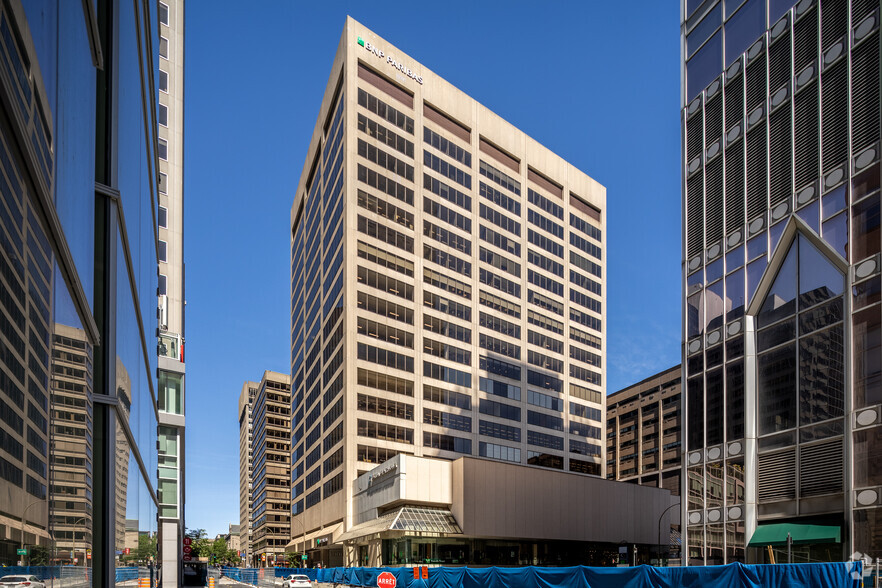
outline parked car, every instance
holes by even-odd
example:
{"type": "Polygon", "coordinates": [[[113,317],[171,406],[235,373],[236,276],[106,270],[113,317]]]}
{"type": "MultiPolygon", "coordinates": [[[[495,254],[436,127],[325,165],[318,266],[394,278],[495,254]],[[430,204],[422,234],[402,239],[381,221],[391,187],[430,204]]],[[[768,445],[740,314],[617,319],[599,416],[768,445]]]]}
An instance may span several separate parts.
{"type": "Polygon", "coordinates": [[[282,588],[312,588],[312,583],[306,575],[301,575],[293,574],[285,577],[282,584],[282,588]]]}
{"type": "Polygon", "coordinates": [[[19,588],[23,587],[34,588],[45,588],[45,584],[33,575],[10,575],[6,576],[0,577],[0,587],[7,588],[19,588]]]}

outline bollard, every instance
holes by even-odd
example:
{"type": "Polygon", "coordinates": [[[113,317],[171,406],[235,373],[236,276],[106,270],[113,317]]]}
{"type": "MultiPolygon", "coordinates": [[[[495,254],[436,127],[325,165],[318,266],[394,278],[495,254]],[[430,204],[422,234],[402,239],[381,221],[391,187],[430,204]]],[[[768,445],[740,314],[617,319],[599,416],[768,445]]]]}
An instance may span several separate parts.
{"type": "Polygon", "coordinates": [[[149,577],[140,577],[138,580],[138,584],[139,588],[150,588],[150,581],[149,577]]]}

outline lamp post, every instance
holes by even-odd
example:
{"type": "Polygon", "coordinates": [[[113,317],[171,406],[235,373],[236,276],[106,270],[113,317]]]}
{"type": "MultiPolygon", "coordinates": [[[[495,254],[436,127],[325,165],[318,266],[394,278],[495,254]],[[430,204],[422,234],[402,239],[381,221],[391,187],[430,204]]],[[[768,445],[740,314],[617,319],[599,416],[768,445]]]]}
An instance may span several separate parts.
{"type": "MultiPolygon", "coordinates": [[[[680,505],[680,501],[671,505],[664,510],[661,514],[659,518],[657,526],[658,528],[658,534],[659,556],[659,561],[660,563],[662,558],[661,555],[662,548],[661,535],[661,523],[663,518],[665,514],[673,508],[680,505]]],[[[670,535],[670,528],[669,533],[670,535]]]]}
{"type": "Polygon", "coordinates": [[[29,509],[36,504],[44,503],[44,500],[39,500],[33,501],[27,505],[23,512],[21,522],[21,530],[20,528],[21,536],[21,550],[25,550],[25,541],[24,532],[26,520],[26,514],[29,509]]]}
{"type": "MultiPolygon", "coordinates": [[[[304,513],[300,513],[298,517],[298,521],[300,522],[302,530],[303,554],[304,555],[306,554],[305,533],[305,523],[303,520],[304,513]]],[[[301,560],[298,564],[298,568],[302,567],[303,558],[301,556],[301,560]]]]}
{"type": "MultiPolygon", "coordinates": [[[[76,526],[81,522],[85,523],[87,517],[81,517],[73,523],[74,529],[72,532],[72,556],[75,556],[76,542],[76,526]]],[[[85,531],[84,533],[84,555],[83,559],[84,563],[84,569],[86,566],[86,548],[85,531]]]]}

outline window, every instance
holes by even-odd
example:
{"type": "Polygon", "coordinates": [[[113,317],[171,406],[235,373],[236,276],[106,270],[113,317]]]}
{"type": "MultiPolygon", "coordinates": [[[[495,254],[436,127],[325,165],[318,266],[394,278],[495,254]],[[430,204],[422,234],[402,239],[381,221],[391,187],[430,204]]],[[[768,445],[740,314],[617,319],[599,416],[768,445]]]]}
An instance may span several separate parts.
{"type": "Polygon", "coordinates": [[[167,106],[163,105],[164,104],[159,104],[158,109],[158,121],[160,125],[168,127],[168,111],[167,106]]]}
{"type": "Polygon", "coordinates": [[[160,138],[158,141],[158,145],[159,159],[167,161],[168,159],[168,144],[166,140],[160,138]]]}
{"type": "Polygon", "coordinates": [[[160,41],[159,50],[160,56],[168,60],[169,54],[168,39],[164,37],[160,37],[160,41]]]}
{"type": "Polygon", "coordinates": [[[159,262],[167,262],[167,242],[160,240],[159,243],[159,262]]]}
{"type": "Polygon", "coordinates": [[[169,26],[169,8],[166,4],[159,2],[159,22],[164,25],[169,26]]]}
{"type": "Polygon", "coordinates": [[[471,439],[462,438],[444,434],[432,433],[425,431],[423,441],[424,446],[442,450],[449,451],[471,455],[471,439]]]}
{"type": "Polygon", "coordinates": [[[424,399],[443,404],[467,410],[471,410],[471,397],[467,394],[447,390],[424,384],[424,399]]]}
{"type": "Polygon", "coordinates": [[[168,213],[167,208],[160,206],[158,210],[158,227],[168,228],[168,223],[167,225],[168,219],[167,220],[168,213]]]}
{"type": "Polygon", "coordinates": [[[160,69],[159,74],[159,90],[164,92],[168,92],[168,73],[160,69]]]}
{"type": "Polygon", "coordinates": [[[520,427],[506,425],[491,421],[479,420],[479,433],[486,436],[518,442],[521,442],[521,431],[520,427]]]}
{"type": "Polygon", "coordinates": [[[158,283],[158,295],[167,295],[167,276],[160,273],[158,283]]]}
{"type": "Polygon", "coordinates": [[[516,463],[520,463],[520,449],[486,442],[479,442],[479,456],[488,458],[512,462],[516,463]]]}
{"type": "Polygon", "coordinates": [[[168,192],[168,178],[167,174],[160,172],[159,177],[159,183],[158,187],[160,193],[167,194],[168,192]]]}

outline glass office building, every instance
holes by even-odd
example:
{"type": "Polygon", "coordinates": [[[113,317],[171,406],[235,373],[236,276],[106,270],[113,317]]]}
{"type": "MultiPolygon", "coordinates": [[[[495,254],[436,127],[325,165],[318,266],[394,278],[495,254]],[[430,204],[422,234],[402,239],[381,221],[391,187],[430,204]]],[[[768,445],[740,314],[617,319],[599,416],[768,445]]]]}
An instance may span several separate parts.
{"type": "Polygon", "coordinates": [[[0,2],[0,421],[0,563],[75,564],[92,586],[112,586],[122,577],[156,577],[157,507],[156,297],[157,283],[157,202],[156,78],[158,71],[157,3],[104,0],[89,2],[0,2]]]}
{"type": "Polygon", "coordinates": [[[844,560],[854,552],[882,557],[882,347],[880,343],[880,75],[879,1],[872,0],[686,0],[682,6],[683,281],[685,445],[683,503],[685,564],[780,561],[788,539],[812,527],[812,534],[793,545],[793,561],[844,560]]]}
{"type": "Polygon", "coordinates": [[[291,212],[292,546],[294,552],[309,547],[311,561],[343,564],[342,549],[332,545],[354,522],[351,506],[356,478],[399,453],[447,459],[469,456],[597,476],[603,476],[605,289],[605,188],[356,21],[348,18],[326,89],[291,212]]]}

